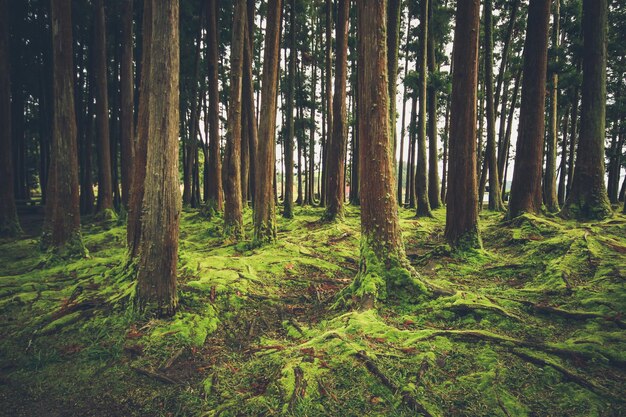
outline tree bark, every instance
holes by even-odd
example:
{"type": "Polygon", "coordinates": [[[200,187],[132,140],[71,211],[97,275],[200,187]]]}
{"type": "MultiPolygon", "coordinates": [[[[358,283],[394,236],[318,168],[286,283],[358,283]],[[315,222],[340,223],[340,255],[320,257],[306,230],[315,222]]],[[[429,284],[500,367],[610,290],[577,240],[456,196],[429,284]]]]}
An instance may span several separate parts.
{"type": "Polygon", "coordinates": [[[1,179],[0,184],[0,237],[15,236],[21,233],[15,202],[13,176],[11,122],[10,78],[9,17],[8,0],[0,0],[0,124],[2,128],[0,132],[0,175],[1,179]]]}
{"type": "Polygon", "coordinates": [[[411,27],[410,12],[407,7],[407,13],[406,17],[407,23],[407,30],[405,44],[405,59],[403,83],[404,84],[403,91],[403,102],[401,122],[400,149],[400,155],[398,164],[397,192],[397,200],[399,205],[403,206],[403,193],[404,187],[403,180],[404,160],[403,162],[405,135],[407,131],[405,122],[406,114],[406,104],[408,100],[406,80],[408,71],[408,58],[410,33],[411,27]]]}
{"type": "Polygon", "coordinates": [[[604,149],[606,114],[606,74],[607,56],[606,52],[608,0],[583,0],[583,71],[580,136],[576,158],[576,163],[571,193],[568,197],[562,212],[563,216],[582,220],[603,219],[612,215],[612,210],[608,197],[604,177],[605,170],[604,163],[605,158],[604,149]]]}
{"type": "Polygon", "coordinates": [[[285,164],[284,179],[285,189],[283,203],[283,217],[288,218],[293,218],[293,170],[294,166],[293,159],[294,135],[295,86],[297,66],[296,65],[297,60],[295,18],[295,0],[290,0],[290,9],[289,44],[290,51],[287,84],[286,123],[287,124],[286,135],[284,138],[284,154],[285,164]]]}
{"type": "Polygon", "coordinates": [[[400,29],[402,3],[401,0],[388,0],[387,5],[387,49],[389,85],[389,106],[390,128],[390,139],[392,142],[392,159],[395,163],[397,142],[396,137],[396,100],[397,82],[400,29]]]}
{"type": "Polygon", "coordinates": [[[61,257],[67,257],[75,255],[83,256],[85,252],[80,232],[79,191],[78,182],[77,133],[74,101],[73,56],[71,0],[51,0],[51,14],[53,61],[53,138],[47,191],[48,189],[42,240],[42,248],[51,250],[61,257]]]}
{"type": "Polygon", "coordinates": [[[449,147],[449,161],[447,205],[445,235],[447,240],[452,247],[461,249],[482,247],[478,226],[478,206],[476,160],[476,106],[478,74],[478,63],[479,13],[480,5],[479,0],[468,0],[457,3],[456,18],[456,26],[454,38],[451,111],[449,147]]]}
{"type": "Polygon", "coordinates": [[[254,240],[258,243],[274,241],[276,237],[275,212],[275,195],[274,191],[275,179],[275,136],[278,71],[280,56],[280,31],[282,8],[282,0],[269,0],[263,63],[263,73],[259,133],[255,181],[254,226],[254,240]]]}
{"type": "MultiPolygon", "coordinates": [[[[438,94],[435,86],[429,82],[427,95],[428,117],[428,124],[427,128],[428,132],[429,144],[428,191],[428,197],[431,209],[436,209],[441,206],[440,191],[440,184],[438,164],[438,134],[437,130],[438,112],[438,94]]],[[[438,65],[436,61],[436,54],[434,30],[433,26],[434,22],[433,16],[437,1],[433,1],[429,10],[428,51],[428,70],[431,75],[435,74],[438,70],[438,65]]]]}
{"type": "Polygon", "coordinates": [[[542,194],[541,190],[543,143],[545,123],[545,109],[548,27],[550,12],[550,0],[530,0],[524,53],[522,95],[514,169],[510,200],[507,215],[509,219],[514,218],[525,212],[532,213],[540,213],[542,206],[542,194]]]}
{"type": "Polygon", "coordinates": [[[348,34],[349,20],[350,0],[339,0],[338,7],[338,15],[336,31],[336,54],[335,79],[333,103],[333,129],[328,148],[327,193],[327,205],[323,218],[327,221],[332,221],[343,218],[345,197],[345,165],[347,141],[347,114],[346,101],[347,67],[348,34]]]}
{"type": "Polygon", "coordinates": [[[122,20],[122,56],[120,66],[120,90],[121,98],[120,121],[121,161],[121,176],[122,202],[125,208],[128,208],[132,177],[134,156],[134,92],[133,69],[133,0],[128,0],[123,3],[122,20]]]}
{"type": "Polygon", "coordinates": [[[320,202],[320,207],[325,207],[327,203],[327,198],[328,192],[327,188],[328,162],[329,146],[333,132],[333,100],[331,92],[332,90],[332,25],[333,21],[332,16],[332,0],[325,0],[325,36],[326,40],[325,61],[325,73],[326,111],[326,134],[322,160],[322,179],[321,184],[322,188],[320,202]]]}
{"type": "Polygon", "coordinates": [[[554,68],[551,74],[550,97],[550,105],[549,128],[547,137],[548,141],[545,155],[546,164],[544,178],[544,200],[546,208],[549,212],[556,212],[560,210],[557,193],[556,176],[556,167],[558,140],[558,95],[559,97],[558,82],[559,78],[557,66],[558,66],[558,54],[560,34],[560,27],[559,23],[560,17],[560,0],[554,0],[553,9],[552,44],[552,48],[554,51],[554,68]]]}

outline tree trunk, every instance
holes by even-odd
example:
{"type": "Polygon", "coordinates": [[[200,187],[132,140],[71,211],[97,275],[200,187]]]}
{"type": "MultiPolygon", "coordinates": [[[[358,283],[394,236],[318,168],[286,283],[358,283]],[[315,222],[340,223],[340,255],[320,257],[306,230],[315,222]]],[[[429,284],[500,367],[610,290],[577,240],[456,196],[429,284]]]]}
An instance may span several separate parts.
{"type": "Polygon", "coordinates": [[[583,0],[583,71],[580,136],[576,158],[576,164],[571,193],[567,199],[562,214],[566,217],[588,220],[595,219],[603,219],[613,215],[608,197],[604,177],[605,170],[604,163],[604,149],[606,114],[606,69],[607,57],[606,53],[608,0],[583,0]]]}
{"type": "Polygon", "coordinates": [[[288,218],[293,218],[293,164],[294,128],[295,83],[297,67],[296,68],[297,57],[296,40],[295,17],[295,0],[290,0],[290,7],[289,45],[290,51],[287,84],[286,122],[287,124],[286,135],[284,138],[284,165],[285,163],[284,178],[285,190],[283,204],[283,217],[288,218]]]}
{"type": "Polygon", "coordinates": [[[417,95],[413,94],[412,100],[411,115],[409,125],[409,157],[407,175],[407,180],[405,200],[405,204],[410,208],[415,208],[415,165],[417,118],[417,95]]]}
{"type": "Polygon", "coordinates": [[[259,243],[263,242],[274,241],[276,237],[275,212],[275,164],[276,158],[275,149],[276,107],[277,95],[278,71],[280,56],[280,29],[282,9],[282,0],[268,0],[268,10],[263,63],[263,72],[259,134],[256,163],[254,217],[254,240],[259,243]]]}
{"type": "Polygon", "coordinates": [[[220,111],[219,98],[218,59],[218,17],[217,0],[208,0],[208,5],[207,9],[208,17],[208,58],[207,56],[208,66],[209,106],[209,126],[210,130],[209,141],[209,178],[207,204],[210,210],[215,211],[222,211],[223,207],[223,195],[220,150],[220,136],[219,115],[220,111]]]}
{"type": "Polygon", "coordinates": [[[404,165],[403,161],[405,137],[407,131],[405,122],[406,120],[406,104],[408,100],[407,87],[405,81],[407,77],[408,69],[409,42],[411,26],[410,12],[407,7],[407,13],[406,17],[407,23],[407,30],[405,44],[405,58],[403,84],[404,84],[403,91],[403,102],[401,122],[400,148],[398,168],[397,191],[397,200],[399,205],[403,206],[403,191],[404,187],[403,180],[403,175],[404,165]]]}
{"type": "Polygon", "coordinates": [[[359,272],[352,286],[355,294],[361,301],[363,307],[372,308],[376,299],[383,299],[396,287],[409,286],[416,281],[406,260],[398,216],[398,210],[395,193],[389,125],[387,68],[385,42],[386,37],[385,18],[386,1],[370,0],[361,0],[357,2],[358,12],[358,69],[359,85],[369,87],[359,89],[359,106],[368,117],[359,118],[359,132],[360,146],[359,151],[361,187],[361,243],[359,272]]]}
{"type": "Polygon", "coordinates": [[[567,171],[566,156],[567,158],[567,143],[569,123],[569,108],[566,108],[563,115],[563,126],[562,124],[563,135],[561,143],[561,155],[559,176],[558,191],[557,190],[558,201],[560,205],[563,205],[565,198],[566,175],[567,171]]]}
{"type": "Polygon", "coordinates": [[[451,111],[449,147],[449,171],[445,236],[451,246],[461,249],[482,247],[478,226],[478,205],[476,163],[476,106],[478,74],[478,63],[479,13],[480,5],[479,0],[470,0],[457,3],[456,26],[454,38],[451,111]]]}
{"type": "Polygon", "coordinates": [[[446,105],[446,110],[444,126],[443,145],[442,177],[441,188],[441,201],[446,205],[447,199],[447,177],[449,140],[450,104],[450,97],[448,97],[446,105]]]}
{"type": "Polygon", "coordinates": [[[559,22],[560,18],[560,0],[554,0],[553,11],[552,44],[555,68],[552,72],[551,76],[549,128],[547,138],[548,140],[546,150],[546,164],[544,178],[544,200],[546,208],[549,212],[555,212],[559,211],[559,205],[557,193],[556,176],[556,167],[558,140],[558,97],[559,93],[558,86],[558,81],[559,77],[557,68],[558,64],[558,56],[560,28],[559,22]]]}
{"type": "Polygon", "coordinates": [[[427,125],[426,121],[427,115],[427,85],[428,69],[427,64],[428,38],[428,20],[430,0],[422,0],[420,3],[420,20],[419,55],[420,59],[418,63],[420,73],[419,96],[419,108],[418,145],[417,167],[416,171],[415,184],[417,203],[416,215],[420,217],[425,216],[432,217],[430,206],[428,188],[428,166],[426,144],[427,125]]]}
{"type": "Polygon", "coordinates": [[[484,6],[484,52],[486,103],[487,127],[487,146],[485,158],[487,159],[487,165],[489,172],[489,202],[488,206],[489,210],[500,211],[504,209],[501,192],[500,181],[498,174],[496,136],[496,117],[493,87],[493,35],[492,0],[486,0],[484,6]]]}
{"type": "Polygon", "coordinates": [[[542,206],[542,194],[541,190],[543,143],[545,123],[545,105],[548,32],[550,0],[531,0],[528,13],[528,21],[524,52],[522,95],[515,160],[515,166],[511,191],[511,195],[507,215],[509,219],[514,218],[525,212],[534,213],[540,213],[542,206]]]}
{"type": "Polygon", "coordinates": [[[0,132],[0,175],[1,179],[0,184],[0,237],[15,236],[22,232],[18,220],[15,202],[13,177],[12,152],[10,84],[9,17],[8,0],[0,0],[0,124],[2,128],[0,132]]]}
{"type": "Polygon", "coordinates": [[[328,177],[328,163],[329,147],[333,133],[333,100],[331,92],[332,90],[332,26],[333,22],[332,15],[332,0],[325,0],[325,36],[326,40],[325,61],[325,78],[326,108],[326,134],[322,162],[322,177],[321,184],[322,188],[320,202],[320,207],[325,207],[328,199],[327,197],[328,193],[327,187],[328,177]]]}
{"type": "Polygon", "coordinates": [[[327,193],[327,206],[323,218],[328,221],[332,221],[343,218],[345,195],[345,165],[347,141],[347,114],[346,101],[347,67],[348,34],[349,20],[350,0],[339,0],[338,7],[338,15],[336,31],[336,52],[335,81],[333,103],[333,129],[328,148],[327,193]]]}
{"type": "Polygon", "coordinates": [[[159,29],[152,31],[148,48],[142,52],[151,56],[150,65],[142,68],[150,73],[149,90],[145,93],[150,94],[147,125],[147,171],[152,174],[145,177],[142,211],[141,240],[139,246],[139,257],[137,261],[137,277],[136,300],[140,310],[146,310],[159,316],[170,316],[174,314],[177,306],[176,286],[178,251],[179,222],[181,211],[181,197],[179,188],[178,159],[179,111],[179,4],[177,0],[149,0],[151,4],[151,26],[159,29]]]}
{"type": "Polygon", "coordinates": [[[48,189],[42,240],[42,248],[51,250],[62,257],[67,257],[75,255],[83,256],[85,252],[80,232],[79,192],[78,181],[77,136],[74,97],[73,56],[71,0],[51,0],[51,24],[54,29],[52,33],[53,59],[53,136],[48,184],[48,189]]]}
{"type": "MultiPolygon", "coordinates": [[[[438,94],[435,86],[431,82],[428,86],[427,100],[428,112],[428,120],[429,156],[428,179],[428,199],[432,210],[441,207],[439,174],[438,165],[438,134],[437,130],[438,112],[438,94]]],[[[436,5],[436,1],[431,3],[429,14],[428,47],[428,69],[430,74],[435,74],[438,70],[438,65],[436,61],[435,43],[434,28],[433,29],[434,21],[433,16],[436,5]]]]}
{"type": "Polygon", "coordinates": [[[98,150],[98,179],[97,212],[104,217],[110,217],[113,207],[112,168],[111,163],[109,117],[107,67],[106,28],[105,21],[104,0],[96,0],[94,4],[94,62],[96,105],[96,127],[98,150]]]}
{"type": "Polygon", "coordinates": [[[571,193],[574,172],[575,158],[578,141],[578,120],[579,98],[579,89],[575,88],[574,92],[570,122],[571,125],[570,130],[569,148],[568,159],[568,168],[566,190],[566,200],[571,193]]]}
{"type": "Polygon", "coordinates": [[[121,98],[120,121],[121,161],[121,177],[122,199],[123,207],[128,208],[133,168],[134,152],[134,106],[133,57],[133,0],[129,0],[123,3],[122,20],[122,56],[120,66],[120,90],[121,98]]]}
{"type": "Polygon", "coordinates": [[[392,160],[395,164],[397,142],[396,137],[396,100],[397,82],[400,29],[402,2],[401,0],[388,0],[387,5],[387,48],[389,88],[389,107],[390,129],[390,139],[392,143],[391,151],[392,153],[392,160]]]}
{"type": "Polygon", "coordinates": [[[246,42],[244,48],[244,75],[242,111],[245,111],[248,115],[247,121],[249,125],[242,127],[248,131],[249,161],[248,181],[247,185],[249,192],[249,200],[254,202],[256,152],[258,145],[258,133],[257,116],[255,110],[255,105],[254,84],[252,67],[254,60],[254,44],[253,40],[254,34],[255,5],[253,0],[247,0],[247,15],[248,21],[246,27],[246,42]]]}

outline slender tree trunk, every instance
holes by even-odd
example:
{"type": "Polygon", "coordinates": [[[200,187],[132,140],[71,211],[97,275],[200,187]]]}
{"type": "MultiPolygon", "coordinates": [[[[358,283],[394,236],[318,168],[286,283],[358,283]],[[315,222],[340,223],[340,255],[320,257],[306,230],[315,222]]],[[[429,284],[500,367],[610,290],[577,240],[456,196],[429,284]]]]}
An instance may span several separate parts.
{"type": "Polygon", "coordinates": [[[244,47],[244,75],[242,111],[247,113],[247,126],[243,126],[248,131],[249,163],[248,179],[246,187],[249,187],[249,199],[254,202],[255,181],[256,159],[258,143],[258,130],[255,109],[254,84],[252,67],[253,63],[253,43],[252,39],[254,27],[251,22],[254,18],[254,2],[248,1],[248,23],[246,29],[246,43],[244,47]]]}
{"type": "Polygon", "coordinates": [[[456,26],[454,38],[452,94],[449,147],[449,173],[445,236],[450,245],[460,249],[481,247],[481,240],[478,225],[478,203],[476,169],[476,104],[478,73],[478,45],[480,16],[479,15],[480,5],[479,0],[468,0],[457,3],[456,26]]]}
{"type": "MultiPolygon", "coordinates": [[[[498,74],[494,102],[494,108],[497,109],[500,103],[501,92],[503,88],[504,82],[505,73],[508,63],[508,57],[510,53],[512,39],[519,8],[520,0],[513,0],[511,6],[511,10],[504,41],[502,51],[502,57],[498,74]]],[[[504,112],[501,112],[501,118],[504,118],[504,112]]]]}
{"type": "Polygon", "coordinates": [[[396,135],[396,100],[397,82],[399,46],[402,0],[387,0],[387,48],[389,88],[389,106],[390,128],[390,139],[392,142],[391,153],[392,151],[392,159],[395,165],[397,144],[396,135]]]}
{"type": "Polygon", "coordinates": [[[293,157],[294,135],[295,134],[294,125],[295,90],[297,54],[296,43],[295,14],[295,0],[290,0],[290,7],[289,46],[290,50],[287,86],[287,102],[286,121],[287,125],[286,136],[284,139],[284,155],[285,163],[284,180],[285,188],[283,206],[283,217],[288,218],[293,218],[293,157]]]}
{"type": "MultiPolygon", "coordinates": [[[[313,44],[313,60],[311,66],[312,75],[311,94],[311,99],[312,101],[310,110],[311,116],[309,138],[309,150],[308,181],[308,190],[305,201],[307,204],[314,205],[315,201],[315,193],[314,189],[315,181],[315,150],[316,116],[317,88],[317,65],[318,39],[314,31],[312,40],[313,44]]],[[[319,28],[319,21],[315,21],[317,25],[319,28]]]]}
{"type": "Polygon", "coordinates": [[[428,38],[428,20],[430,0],[422,0],[420,3],[420,23],[419,54],[420,60],[418,64],[420,73],[419,98],[418,148],[417,167],[415,181],[415,185],[417,201],[417,206],[416,215],[431,217],[428,187],[428,165],[426,145],[427,125],[426,121],[427,115],[427,86],[428,68],[427,64],[428,38]]]}
{"type": "Polygon", "coordinates": [[[510,219],[518,216],[525,212],[534,213],[540,213],[542,206],[542,194],[541,190],[542,168],[543,142],[545,123],[545,105],[548,32],[550,0],[531,0],[528,13],[528,21],[524,52],[522,98],[515,159],[515,166],[511,191],[511,196],[507,215],[510,219]]]}
{"type": "Polygon", "coordinates": [[[398,217],[398,210],[395,194],[389,125],[387,68],[385,42],[386,37],[385,22],[386,1],[370,0],[358,0],[357,5],[358,9],[358,69],[359,85],[369,87],[359,89],[359,104],[367,116],[359,118],[359,130],[360,146],[359,151],[362,198],[361,203],[361,255],[359,272],[353,284],[355,295],[360,298],[364,308],[372,308],[376,299],[383,299],[394,291],[394,287],[410,286],[416,282],[406,259],[398,217]]]}
{"type": "Polygon", "coordinates": [[[606,71],[607,57],[606,53],[608,0],[583,0],[583,71],[580,138],[576,158],[576,164],[571,193],[568,197],[562,212],[563,216],[581,219],[603,219],[612,215],[612,211],[608,197],[604,177],[604,149],[606,114],[606,71]]]}
{"type": "Polygon", "coordinates": [[[12,155],[11,119],[10,82],[9,17],[8,0],[0,0],[0,124],[2,128],[0,132],[0,175],[1,179],[0,184],[0,237],[15,236],[21,233],[20,225],[18,220],[14,194],[12,155]]]}
{"type": "Polygon", "coordinates": [[[268,11],[264,51],[260,122],[255,181],[254,226],[254,241],[261,242],[274,241],[276,237],[275,210],[275,165],[276,158],[275,151],[276,106],[277,96],[278,72],[280,57],[280,26],[282,10],[282,0],[268,0],[268,11]]]}
{"type": "Polygon", "coordinates": [[[565,198],[566,177],[567,169],[566,159],[567,155],[567,144],[569,121],[569,108],[566,108],[563,117],[562,125],[562,129],[563,135],[561,143],[561,153],[559,177],[558,189],[557,193],[559,205],[563,205],[565,198]]]}
{"type": "Polygon", "coordinates": [[[343,218],[345,195],[345,165],[347,141],[347,114],[346,101],[347,67],[348,34],[349,20],[350,0],[339,0],[338,7],[338,15],[336,31],[336,49],[335,86],[333,102],[333,130],[328,149],[327,194],[327,206],[323,218],[328,221],[332,221],[343,218]]]}
{"type": "Polygon", "coordinates": [[[575,158],[578,141],[578,122],[579,90],[577,87],[574,92],[570,122],[571,126],[570,131],[568,162],[568,167],[566,191],[566,200],[571,193],[574,172],[575,158]]]}
{"type": "Polygon", "coordinates": [[[220,110],[219,101],[218,56],[218,35],[217,0],[208,0],[208,5],[207,9],[208,17],[208,26],[207,30],[208,34],[208,76],[209,98],[209,127],[210,131],[209,140],[209,179],[207,204],[210,210],[215,211],[222,211],[223,207],[223,197],[220,148],[220,135],[219,116],[220,110]]]}
{"type": "Polygon", "coordinates": [[[79,192],[78,181],[77,136],[73,86],[73,56],[71,0],[51,0],[51,26],[56,29],[52,31],[53,69],[53,136],[48,184],[48,190],[42,240],[42,248],[51,250],[62,257],[77,255],[82,257],[85,253],[80,231],[79,192]]]}
{"type": "Polygon", "coordinates": [[[406,80],[408,71],[409,42],[411,26],[410,13],[408,7],[406,16],[407,26],[407,30],[405,44],[405,60],[403,82],[404,85],[403,90],[403,101],[401,122],[400,149],[400,154],[398,166],[397,197],[398,205],[403,206],[403,191],[404,187],[403,182],[403,175],[404,165],[403,160],[405,136],[407,131],[405,122],[406,114],[406,104],[408,100],[406,80]]]}
{"type": "MultiPolygon", "coordinates": [[[[436,88],[432,83],[429,83],[427,95],[428,117],[429,158],[428,177],[428,197],[431,209],[436,209],[441,206],[440,191],[440,183],[438,165],[438,135],[437,131],[438,111],[438,96],[436,88]]],[[[428,67],[429,73],[434,75],[438,70],[438,65],[436,61],[435,49],[434,22],[433,16],[436,5],[436,0],[431,5],[429,12],[428,49],[428,67]]]]}
{"type": "Polygon", "coordinates": [[[405,204],[410,208],[415,208],[415,188],[414,184],[415,176],[415,163],[417,122],[417,97],[414,93],[412,101],[411,115],[409,125],[409,157],[407,177],[407,182],[405,200],[405,204]]]}
{"type": "Polygon", "coordinates": [[[179,224],[181,209],[181,197],[179,188],[178,159],[179,109],[179,4],[177,0],[147,0],[151,3],[151,26],[157,30],[152,31],[151,41],[143,52],[150,55],[150,65],[142,68],[150,73],[149,90],[145,93],[150,94],[147,125],[147,168],[150,173],[156,173],[145,177],[142,211],[141,237],[137,265],[137,279],[136,300],[140,309],[146,310],[159,316],[172,316],[177,307],[176,283],[177,271],[179,224]]]}
{"type": "Polygon", "coordinates": [[[133,168],[134,152],[134,106],[133,57],[133,0],[129,0],[123,3],[122,20],[122,53],[120,73],[120,90],[121,98],[120,121],[121,161],[121,176],[122,202],[124,207],[128,208],[133,168]]]}
{"type": "Polygon", "coordinates": [[[485,158],[487,159],[487,165],[489,172],[489,210],[502,211],[504,208],[501,192],[500,181],[498,174],[497,158],[496,135],[496,116],[493,87],[493,35],[492,0],[486,0],[484,6],[484,52],[486,98],[487,132],[487,146],[485,158]]]}
{"type": "MultiPolygon", "coordinates": [[[[557,193],[556,176],[556,167],[558,140],[558,97],[559,93],[558,86],[558,70],[554,69],[551,74],[550,97],[550,104],[549,129],[547,137],[546,158],[546,164],[544,178],[544,197],[546,208],[549,212],[555,212],[559,211],[559,205],[557,193]]],[[[560,27],[559,23],[560,17],[560,0],[554,0],[553,9],[552,46],[554,52],[554,57],[555,69],[558,64],[558,54],[560,34],[560,27]]]]}
{"type": "Polygon", "coordinates": [[[448,98],[446,106],[445,120],[444,125],[445,125],[442,145],[443,145],[442,177],[441,188],[441,200],[445,205],[447,201],[447,180],[448,154],[449,144],[450,108],[450,98],[448,98]]]}
{"type": "Polygon", "coordinates": [[[328,165],[329,147],[333,133],[333,100],[331,92],[332,90],[332,25],[333,21],[332,16],[332,0],[325,0],[325,17],[326,23],[325,27],[326,31],[325,36],[326,40],[325,63],[325,79],[326,105],[326,130],[325,145],[323,150],[322,167],[322,189],[320,203],[320,207],[325,207],[328,200],[328,192],[327,188],[328,176],[328,165]]]}

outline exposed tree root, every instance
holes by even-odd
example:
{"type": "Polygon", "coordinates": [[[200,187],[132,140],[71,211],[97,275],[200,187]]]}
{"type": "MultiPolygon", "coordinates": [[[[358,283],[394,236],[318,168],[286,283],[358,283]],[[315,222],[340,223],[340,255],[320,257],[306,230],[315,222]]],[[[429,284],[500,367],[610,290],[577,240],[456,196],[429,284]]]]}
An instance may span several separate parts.
{"type": "Polygon", "coordinates": [[[303,398],[306,392],[307,382],[304,378],[304,373],[302,369],[298,366],[293,368],[295,381],[294,382],[294,389],[288,404],[288,411],[293,412],[295,406],[300,398],[303,398]]]}
{"type": "Polygon", "coordinates": [[[180,383],[179,382],[161,373],[156,372],[148,369],[137,367],[131,366],[131,368],[138,373],[156,380],[168,384],[176,385],[180,383]]]}
{"type": "Polygon", "coordinates": [[[369,372],[381,381],[381,383],[394,393],[400,393],[402,398],[403,402],[413,410],[421,414],[426,417],[433,417],[433,415],[421,404],[412,396],[406,391],[401,389],[394,383],[381,371],[370,357],[363,351],[356,352],[356,357],[364,363],[369,372]]]}

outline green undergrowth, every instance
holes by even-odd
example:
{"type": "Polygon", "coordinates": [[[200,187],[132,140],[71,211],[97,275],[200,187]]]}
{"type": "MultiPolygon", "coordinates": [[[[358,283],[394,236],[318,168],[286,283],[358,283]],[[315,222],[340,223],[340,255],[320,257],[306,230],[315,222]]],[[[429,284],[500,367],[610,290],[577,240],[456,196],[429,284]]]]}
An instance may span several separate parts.
{"type": "Polygon", "coordinates": [[[626,217],[619,215],[604,221],[581,224],[552,217],[525,215],[507,222],[500,213],[481,213],[482,250],[452,251],[443,238],[445,209],[434,210],[432,218],[415,218],[412,210],[399,210],[407,256],[423,283],[446,291],[426,297],[406,295],[400,287],[378,287],[385,292],[375,309],[363,310],[337,302],[359,273],[359,210],[347,206],[343,222],[319,222],[323,208],[296,208],[294,219],[277,218],[277,242],[261,245],[252,243],[252,210],[244,211],[245,240],[235,243],[223,238],[223,218],[187,209],[181,220],[179,263],[179,311],[169,320],[142,316],[133,307],[134,281],[125,266],[125,229],[117,220],[83,225],[82,234],[88,257],[52,263],[39,250],[39,239],[32,236],[0,240],[0,400],[7,415],[24,415],[303,416],[617,416],[625,414],[626,324],[623,315],[626,308],[626,217]]]}

